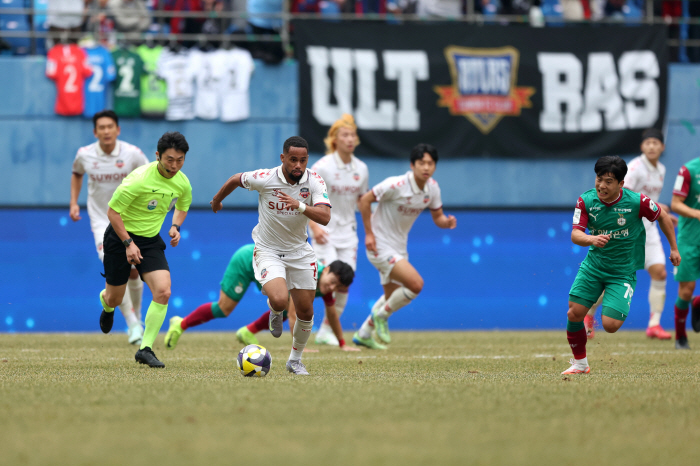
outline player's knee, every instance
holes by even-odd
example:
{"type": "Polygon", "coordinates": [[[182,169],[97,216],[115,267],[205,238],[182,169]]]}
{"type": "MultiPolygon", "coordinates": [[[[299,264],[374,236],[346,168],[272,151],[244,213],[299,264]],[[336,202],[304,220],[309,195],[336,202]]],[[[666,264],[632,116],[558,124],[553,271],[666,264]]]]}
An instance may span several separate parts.
{"type": "Polygon", "coordinates": [[[154,301],[164,303],[168,302],[171,295],[171,290],[170,285],[166,287],[160,287],[155,290],[153,294],[154,301]]]}
{"type": "Polygon", "coordinates": [[[423,281],[422,277],[419,277],[415,279],[406,284],[406,288],[407,288],[416,295],[418,295],[422,290],[424,283],[424,279],[423,281]]]}
{"type": "Polygon", "coordinates": [[[569,307],[567,314],[567,319],[571,322],[578,322],[582,320],[585,315],[583,317],[579,315],[573,307],[569,307]]]}
{"type": "Polygon", "coordinates": [[[284,295],[285,296],[269,296],[269,303],[273,310],[280,312],[287,309],[288,303],[288,296],[284,295]]]}
{"type": "Polygon", "coordinates": [[[104,297],[106,303],[109,307],[114,308],[120,305],[123,300],[123,294],[121,298],[120,298],[114,294],[110,295],[105,294],[104,297]]]}
{"type": "Polygon", "coordinates": [[[218,305],[224,315],[227,317],[231,314],[235,306],[230,304],[231,303],[219,301],[218,305]]]}
{"type": "Polygon", "coordinates": [[[608,333],[616,333],[622,325],[621,321],[619,324],[615,322],[605,322],[604,320],[603,325],[604,330],[608,333]]]}

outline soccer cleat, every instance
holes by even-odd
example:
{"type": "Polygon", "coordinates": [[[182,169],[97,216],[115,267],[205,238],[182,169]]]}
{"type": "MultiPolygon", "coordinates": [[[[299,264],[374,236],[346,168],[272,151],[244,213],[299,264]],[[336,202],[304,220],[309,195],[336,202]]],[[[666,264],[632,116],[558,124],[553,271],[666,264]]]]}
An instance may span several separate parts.
{"type": "MultiPolygon", "coordinates": [[[[696,333],[700,331],[700,306],[697,306],[691,305],[691,325],[693,329],[696,333]]],[[[694,303],[695,299],[693,299],[694,303]]]]}
{"type": "Polygon", "coordinates": [[[296,375],[309,375],[309,374],[301,360],[288,360],[286,364],[286,368],[288,372],[293,373],[296,375]]]}
{"type": "Polygon", "coordinates": [[[363,346],[372,349],[382,350],[386,350],[388,348],[383,344],[376,342],[372,337],[365,339],[360,337],[359,332],[355,332],[352,340],[355,345],[359,346],[363,346]]]}
{"type": "Polygon", "coordinates": [[[269,318],[269,329],[273,337],[278,338],[282,335],[283,329],[283,320],[284,322],[283,312],[276,313],[275,311],[271,311],[269,318]]]}
{"type": "Polygon", "coordinates": [[[670,340],[672,337],[672,335],[664,330],[660,325],[657,325],[652,327],[647,328],[646,333],[647,337],[652,338],[652,339],[656,338],[660,340],[670,340]]]}
{"type": "Polygon", "coordinates": [[[562,372],[561,375],[584,374],[590,374],[590,366],[586,365],[587,366],[583,366],[576,364],[573,358],[569,361],[572,367],[562,372]]]}
{"type": "Polygon", "coordinates": [[[252,344],[259,345],[259,342],[256,336],[245,326],[239,328],[236,333],[236,337],[238,341],[246,345],[250,345],[252,344]]]}
{"type": "Polygon", "coordinates": [[[328,331],[327,329],[322,326],[317,333],[315,337],[315,344],[324,345],[335,346],[339,346],[339,342],[337,338],[332,331],[328,331]]]}
{"type": "Polygon", "coordinates": [[[103,308],[99,322],[101,331],[106,334],[110,332],[113,326],[114,315],[114,311],[110,312],[106,312],[103,308]]]}
{"type": "Polygon", "coordinates": [[[389,344],[391,341],[388,325],[387,319],[382,318],[372,314],[372,321],[374,322],[376,335],[380,339],[382,343],[389,344]]]}
{"type": "Polygon", "coordinates": [[[688,341],[687,337],[681,337],[681,338],[675,340],[675,349],[685,350],[689,350],[691,349],[688,343],[688,341]]]}
{"type": "Polygon", "coordinates": [[[133,345],[140,345],[143,337],[143,328],[139,322],[131,327],[128,331],[128,342],[133,345]]]}
{"type": "Polygon", "coordinates": [[[144,347],[146,348],[140,349],[136,352],[135,357],[136,362],[143,364],[147,364],[150,368],[164,368],[165,364],[158,360],[155,354],[150,347],[144,347]]]}
{"type": "Polygon", "coordinates": [[[584,318],[584,326],[586,330],[587,339],[594,339],[595,333],[595,317],[592,315],[586,315],[584,318]]]}
{"type": "Polygon", "coordinates": [[[179,339],[183,332],[181,325],[180,325],[183,320],[183,318],[175,316],[170,319],[170,323],[169,328],[165,336],[164,342],[167,349],[175,349],[179,339]]]}

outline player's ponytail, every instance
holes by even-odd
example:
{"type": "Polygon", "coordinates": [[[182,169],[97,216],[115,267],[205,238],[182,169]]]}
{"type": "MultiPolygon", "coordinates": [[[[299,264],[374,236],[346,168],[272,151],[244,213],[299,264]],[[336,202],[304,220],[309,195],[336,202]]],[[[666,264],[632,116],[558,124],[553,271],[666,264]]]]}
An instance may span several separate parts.
{"type": "MultiPolygon", "coordinates": [[[[337,148],[336,143],[337,134],[341,127],[349,128],[357,132],[357,127],[354,119],[352,115],[345,113],[329,128],[326,139],[324,137],[324,143],[326,147],[326,153],[329,154],[335,152],[337,148]]],[[[361,144],[358,136],[356,145],[361,144]]]]}

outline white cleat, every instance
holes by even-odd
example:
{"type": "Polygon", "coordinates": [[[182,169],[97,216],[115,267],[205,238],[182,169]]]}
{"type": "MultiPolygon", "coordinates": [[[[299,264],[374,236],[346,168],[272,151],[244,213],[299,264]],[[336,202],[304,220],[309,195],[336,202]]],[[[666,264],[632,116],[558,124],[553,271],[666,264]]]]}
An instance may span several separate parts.
{"type": "Polygon", "coordinates": [[[289,372],[298,375],[309,375],[309,374],[301,360],[287,360],[286,367],[289,372]]]}
{"type": "Polygon", "coordinates": [[[590,374],[590,365],[581,365],[576,363],[574,359],[570,359],[571,367],[561,373],[561,375],[582,374],[590,374]]]}
{"type": "Polygon", "coordinates": [[[142,341],[143,335],[143,328],[140,323],[129,328],[128,332],[128,342],[133,345],[140,345],[142,341]]]}
{"type": "Polygon", "coordinates": [[[328,330],[323,327],[321,327],[317,333],[315,337],[315,344],[324,345],[335,346],[339,346],[339,342],[337,338],[333,332],[328,330]]]}

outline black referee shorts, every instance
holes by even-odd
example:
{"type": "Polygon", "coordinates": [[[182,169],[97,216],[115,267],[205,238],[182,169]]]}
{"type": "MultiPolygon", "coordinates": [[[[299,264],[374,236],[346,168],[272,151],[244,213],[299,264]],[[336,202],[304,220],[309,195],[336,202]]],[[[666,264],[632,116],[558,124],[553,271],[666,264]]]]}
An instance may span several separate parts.
{"type": "MultiPolygon", "coordinates": [[[[104,257],[104,276],[108,285],[119,286],[126,284],[129,278],[132,264],[128,262],[126,255],[126,248],[110,224],[105,231],[103,243],[104,257]]],[[[159,270],[170,270],[164,252],[166,245],[158,233],[155,237],[146,237],[128,233],[139,249],[143,258],[140,264],[134,264],[142,279],[144,273],[159,270]]]]}

